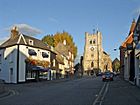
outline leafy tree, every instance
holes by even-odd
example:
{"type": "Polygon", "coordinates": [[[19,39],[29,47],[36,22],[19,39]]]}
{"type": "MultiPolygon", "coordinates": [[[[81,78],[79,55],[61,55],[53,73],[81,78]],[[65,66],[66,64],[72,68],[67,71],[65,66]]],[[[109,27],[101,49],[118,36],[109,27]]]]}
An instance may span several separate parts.
{"type": "Polygon", "coordinates": [[[67,32],[63,31],[62,33],[57,32],[54,36],[54,46],[55,46],[59,43],[63,43],[65,39],[66,43],[66,46],[70,46],[69,50],[74,54],[74,59],[76,57],[77,53],[77,48],[74,42],[73,41],[73,37],[67,32]]]}
{"type": "Polygon", "coordinates": [[[53,46],[54,48],[54,39],[53,35],[46,35],[48,36],[44,36],[42,39],[42,41],[49,45],[49,46],[53,46]]]}
{"type": "Polygon", "coordinates": [[[69,49],[74,55],[74,59],[76,57],[77,53],[77,47],[73,41],[73,37],[67,32],[63,31],[62,33],[57,32],[56,34],[52,35],[48,35],[43,37],[42,41],[46,43],[51,46],[56,47],[58,43],[63,43],[65,39],[66,43],[66,46],[70,46],[69,47],[68,51],[69,49]]]}
{"type": "Polygon", "coordinates": [[[113,71],[118,72],[120,68],[120,61],[116,58],[113,62],[113,71]]]}

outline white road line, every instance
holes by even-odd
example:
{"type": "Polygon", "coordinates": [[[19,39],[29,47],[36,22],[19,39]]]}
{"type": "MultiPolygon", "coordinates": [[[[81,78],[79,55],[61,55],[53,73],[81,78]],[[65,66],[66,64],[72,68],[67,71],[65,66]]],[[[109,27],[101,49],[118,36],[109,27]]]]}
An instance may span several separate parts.
{"type": "Polygon", "coordinates": [[[97,105],[95,104],[99,101],[98,100],[102,93],[107,83],[108,82],[105,82],[99,93],[97,98],[95,100],[92,105],[97,105]]]}
{"type": "Polygon", "coordinates": [[[109,83],[107,83],[105,90],[102,97],[99,105],[102,105],[103,100],[107,92],[109,87],[109,83]]]}

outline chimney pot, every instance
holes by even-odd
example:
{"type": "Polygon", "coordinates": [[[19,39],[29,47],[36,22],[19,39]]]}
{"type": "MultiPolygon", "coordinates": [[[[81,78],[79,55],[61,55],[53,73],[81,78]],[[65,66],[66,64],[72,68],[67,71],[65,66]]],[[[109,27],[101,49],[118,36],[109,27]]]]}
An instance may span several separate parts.
{"type": "Polygon", "coordinates": [[[17,37],[19,33],[18,28],[15,26],[14,26],[11,31],[11,38],[13,39],[17,37]]]}

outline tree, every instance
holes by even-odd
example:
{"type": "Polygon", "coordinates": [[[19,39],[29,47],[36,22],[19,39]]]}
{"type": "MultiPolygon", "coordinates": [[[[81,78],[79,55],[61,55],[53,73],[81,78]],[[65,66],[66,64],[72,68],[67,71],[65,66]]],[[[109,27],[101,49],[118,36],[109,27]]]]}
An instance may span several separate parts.
{"type": "Polygon", "coordinates": [[[48,36],[44,36],[42,39],[42,41],[49,45],[49,46],[53,46],[54,48],[54,39],[53,35],[46,35],[48,36]]]}
{"type": "Polygon", "coordinates": [[[62,33],[57,32],[56,34],[52,35],[48,35],[43,37],[42,40],[42,41],[46,43],[50,46],[56,47],[58,43],[63,43],[65,39],[66,43],[66,46],[70,46],[69,47],[68,51],[69,49],[74,55],[74,59],[76,57],[77,53],[77,47],[73,41],[73,37],[67,32],[63,31],[62,33]]]}
{"type": "Polygon", "coordinates": [[[116,57],[115,59],[112,63],[113,69],[113,71],[118,72],[120,68],[120,62],[116,57]]]}

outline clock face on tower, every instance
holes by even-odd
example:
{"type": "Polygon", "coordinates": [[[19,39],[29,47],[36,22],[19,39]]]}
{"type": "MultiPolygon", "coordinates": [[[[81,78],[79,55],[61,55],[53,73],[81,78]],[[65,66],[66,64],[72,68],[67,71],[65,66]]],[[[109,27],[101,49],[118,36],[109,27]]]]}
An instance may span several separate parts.
{"type": "Polygon", "coordinates": [[[91,51],[94,51],[94,47],[92,45],[90,48],[91,51]]]}

